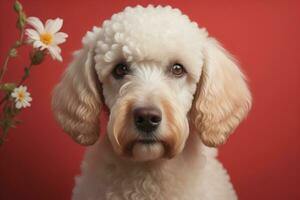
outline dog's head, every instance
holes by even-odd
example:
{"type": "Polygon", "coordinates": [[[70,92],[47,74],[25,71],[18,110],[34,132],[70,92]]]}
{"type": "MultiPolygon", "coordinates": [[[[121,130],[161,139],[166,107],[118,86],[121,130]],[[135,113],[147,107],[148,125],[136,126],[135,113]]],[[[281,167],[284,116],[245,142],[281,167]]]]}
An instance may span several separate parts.
{"type": "Polygon", "coordinates": [[[53,108],[57,119],[66,132],[70,134],[75,141],[84,145],[90,145],[96,142],[99,132],[99,115],[103,106],[107,106],[110,114],[107,130],[110,141],[117,154],[139,160],[152,160],[164,157],[172,157],[181,152],[185,145],[189,133],[197,132],[205,144],[209,146],[217,146],[223,143],[249,111],[251,104],[251,97],[242,73],[232,58],[215,39],[209,37],[205,29],[201,28],[178,10],[170,7],[156,7],[150,6],[146,8],[138,6],[134,8],[127,7],[123,12],[113,15],[111,19],[104,22],[102,28],[95,28],[83,38],[83,49],[79,51],[65,73],[62,80],[55,89],[53,100],[53,108]]]}

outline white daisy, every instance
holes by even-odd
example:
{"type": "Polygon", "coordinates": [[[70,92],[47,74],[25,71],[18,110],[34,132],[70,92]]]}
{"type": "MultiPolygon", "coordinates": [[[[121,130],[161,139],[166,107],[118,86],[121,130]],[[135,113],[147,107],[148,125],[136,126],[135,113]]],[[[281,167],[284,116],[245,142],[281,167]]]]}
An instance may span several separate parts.
{"type": "Polygon", "coordinates": [[[31,93],[27,92],[27,87],[22,85],[14,89],[11,95],[15,100],[16,104],[16,108],[19,109],[23,107],[24,108],[28,107],[32,104],[28,103],[32,101],[32,97],[31,99],[30,94],[31,93]]]}
{"type": "Polygon", "coordinates": [[[52,58],[57,60],[62,61],[62,58],[60,54],[62,50],[57,46],[65,41],[68,36],[67,34],[62,32],[58,32],[61,28],[63,24],[63,20],[59,18],[47,20],[45,26],[43,24],[38,17],[30,17],[28,18],[27,19],[27,23],[33,27],[35,28],[33,29],[26,29],[26,34],[28,37],[28,42],[33,44],[33,47],[41,49],[41,50],[48,49],[49,52],[52,58]]]}

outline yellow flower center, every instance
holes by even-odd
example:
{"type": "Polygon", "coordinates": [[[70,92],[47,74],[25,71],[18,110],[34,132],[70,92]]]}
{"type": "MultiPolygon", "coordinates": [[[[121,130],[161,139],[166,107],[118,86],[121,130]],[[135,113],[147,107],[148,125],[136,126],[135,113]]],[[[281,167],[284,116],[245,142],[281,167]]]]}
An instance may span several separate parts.
{"type": "Polygon", "coordinates": [[[40,41],[45,44],[48,45],[52,43],[53,38],[52,34],[46,33],[44,33],[40,35],[40,41]]]}
{"type": "Polygon", "coordinates": [[[25,96],[24,92],[19,92],[18,95],[18,99],[21,101],[23,101],[25,97],[25,96]]]}

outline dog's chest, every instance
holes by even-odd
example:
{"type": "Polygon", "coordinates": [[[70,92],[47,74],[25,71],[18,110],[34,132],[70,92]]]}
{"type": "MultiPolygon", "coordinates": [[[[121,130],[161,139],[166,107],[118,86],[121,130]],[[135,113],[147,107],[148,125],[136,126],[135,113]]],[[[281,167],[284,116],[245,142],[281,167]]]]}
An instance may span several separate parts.
{"type": "Polygon", "coordinates": [[[197,174],[186,173],[186,169],[181,167],[180,169],[176,168],[150,169],[140,168],[133,168],[129,169],[123,166],[118,166],[108,165],[97,172],[93,169],[86,171],[85,175],[78,177],[74,193],[74,200],[85,199],[88,197],[89,200],[190,200],[194,198],[201,184],[197,174]]]}
{"type": "Polygon", "coordinates": [[[167,169],[159,170],[158,169],[154,170],[136,169],[137,170],[128,171],[128,173],[113,171],[111,173],[107,178],[111,180],[111,181],[106,187],[105,191],[102,191],[106,194],[104,199],[111,200],[121,199],[128,200],[167,200],[165,199],[180,200],[191,199],[191,189],[192,189],[193,193],[193,197],[195,194],[195,189],[190,188],[192,187],[191,182],[194,182],[191,179],[187,180],[187,178],[171,170],[168,171],[167,169]]]}

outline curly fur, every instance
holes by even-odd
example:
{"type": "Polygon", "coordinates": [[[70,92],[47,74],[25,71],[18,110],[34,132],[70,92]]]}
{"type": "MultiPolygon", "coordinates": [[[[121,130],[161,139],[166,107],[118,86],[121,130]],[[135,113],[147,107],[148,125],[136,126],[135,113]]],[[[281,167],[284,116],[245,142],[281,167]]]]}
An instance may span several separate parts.
{"type": "Polygon", "coordinates": [[[77,142],[83,145],[93,145],[88,148],[82,164],[82,175],[76,178],[76,185],[73,192],[73,200],[123,199],[128,200],[154,199],[189,200],[203,199],[208,200],[231,200],[237,198],[226,171],[216,158],[218,150],[206,146],[215,147],[223,143],[245,117],[251,106],[251,96],[243,74],[232,57],[216,40],[209,36],[205,28],[200,28],[178,9],[151,5],[147,7],[128,7],[122,12],[113,15],[111,19],[104,21],[101,28],[96,27],[83,38],[83,48],[75,54],[74,60],[65,72],[61,81],[54,90],[53,109],[57,120],[66,132],[77,142]],[[139,139],[144,139],[134,125],[131,112],[138,107],[156,107],[162,112],[162,121],[155,133],[156,144],[148,145],[138,143],[139,139]],[[106,135],[99,141],[99,115],[104,106],[109,109],[109,119],[106,135]],[[130,73],[120,80],[115,79],[111,74],[115,66],[121,62],[130,65],[130,73]],[[180,78],[174,78],[169,69],[175,62],[185,66],[186,74],[180,78]]]}

